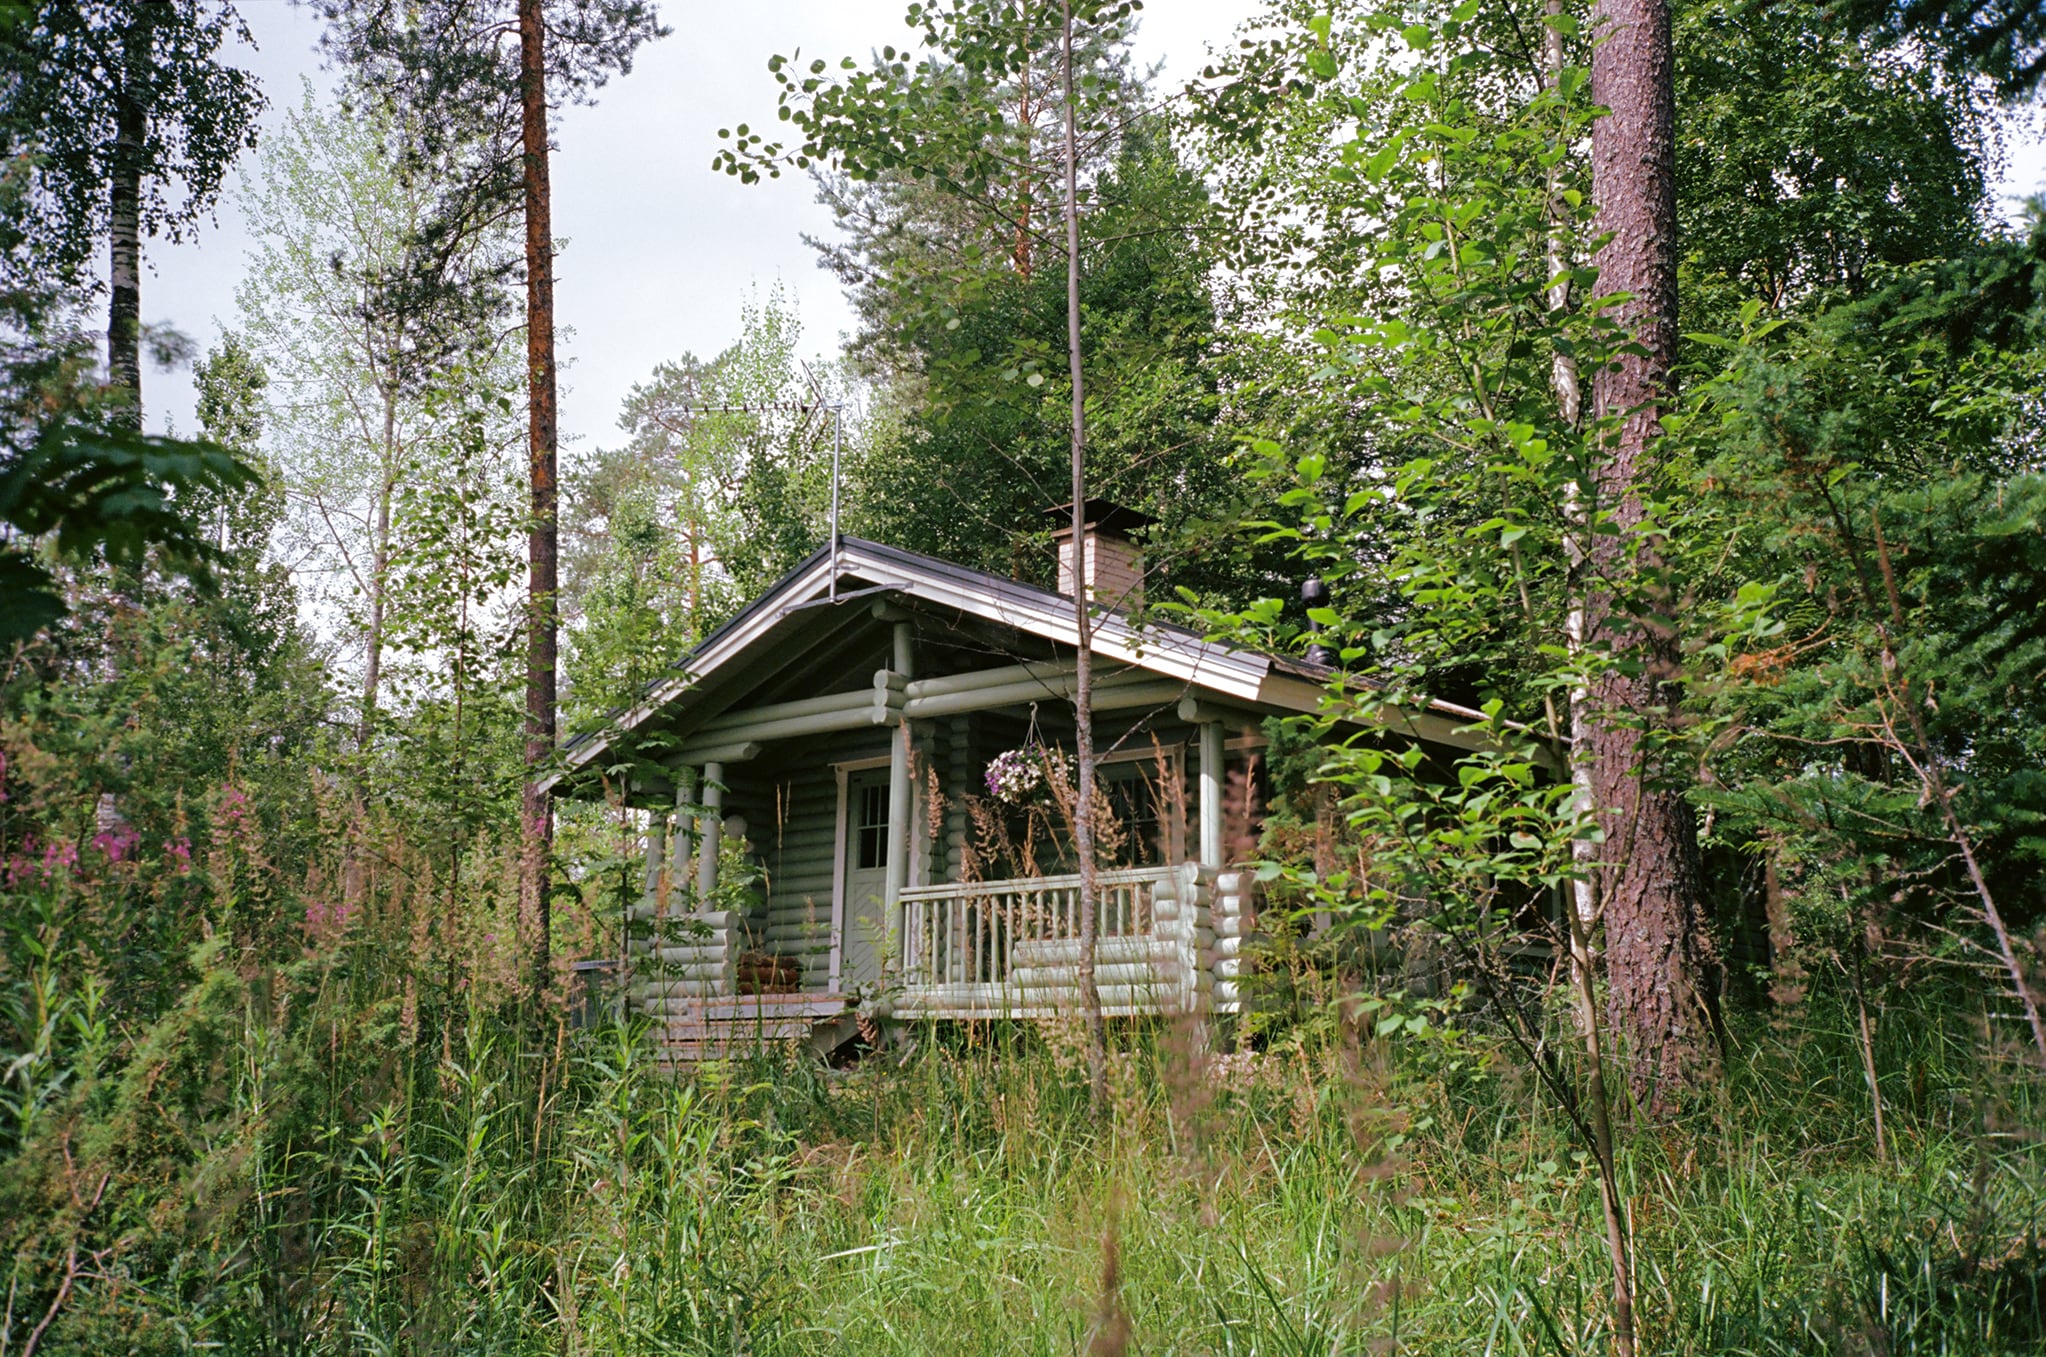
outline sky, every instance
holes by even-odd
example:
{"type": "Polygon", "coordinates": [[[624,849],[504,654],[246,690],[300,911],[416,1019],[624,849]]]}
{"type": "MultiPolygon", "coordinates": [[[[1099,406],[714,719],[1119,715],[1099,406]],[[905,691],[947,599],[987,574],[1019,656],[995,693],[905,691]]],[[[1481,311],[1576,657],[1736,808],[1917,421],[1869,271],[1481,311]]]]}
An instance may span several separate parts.
{"type": "MultiPolygon", "coordinates": [[[[820,270],[803,234],[829,236],[832,224],[806,178],[794,175],[750,186],[710,169],[719,129],[741,122],[773,126],[776,86],[765,68],[769,55],[796,51],[833,60],[906,40],[905,0],[664,0],[671,36],[641,51],[631,74],[599,91],[597,103],[561,112],[552,166],[555,234],[567,243],[557,263],[557,312],[564,369],[559,418],[565,442],[585,449],[614,443],[621,399],[658,364],[690,353],[709,358],[738,338],[740,307],[748,293],[780,284],[799,308],[806,352],[831,353],[853,320],[836,280],[820,270]]],[[[234,320],[234,295],[251,245],[229,192],[213,225],[184,245],[149,242],[143,296],[144,319],[173,325],[205,348],[234,320]]],[[[306,9],[283,0],[239,0],[258,48],[229,58],[257,74],[271,100],[264,122],[274,126],[308,78],[321,90],[332,84],[316,48],[321,26],[306,9]]],[[[1259,0],[1148,0],[1135,42],[1140,60],[1163,64],[1162,79],[1174,84],[1198,73],[1210,45],[1227,45],[1237,25],[1264,7],[1259,0]]],[[[194,431],[191,373],[151,371],[143,379],[151,428],[194,431]]],[[[2046,143],[2035,111],[2028,126],[2012,129],[2010,164],[1998,192],[2006,197],[2046,189],[2046,143]]]]}
{"type": "MultiPolygon", "coordinates": [[[[659,363],[690,353],[709,358],[738,338],[742,300],[779,282],[798,307],[806,352],[831,353],[854,321],[836,280],[820,270],[803,234],[829,236],[833,226],[807,178],[794,175],[750,186],[710,169],[720,127],[774,125],[776,87],[766,63],[777,52],[837,58],[905,42],[907,0],[749,0],[742,4],[663,0],[670,37],[641,50],[631,74],[598,91],[598,103],[561,111],[552,166],[555,234],[567,243],[557,262],[557,312],[564,372],[559,414],[563,438],[586,448],[618,441],[615,419],[624,395],[659,363]]],[[[144,319],[172,324],[205,348],[234,317],[234,294],[251,244],[228,193],[215,226],[185,246],[149,245],[154,274],[144,279],[144,319]]],[[[332,83],[315,49],[322,27],[307,10],[282,0],[238,0],[259,49],[230,58],[259,76],[271,102],[264,123],[274,125],[309,77],[322,90],[332,83]]],[[[1150,0],[1136,40],[1140,59],[1164,63],[1163,79],[1179,82],[1199,71],[1208,42],[1227,42],[1237,24],[1263,7],[1257,0],[1150,0]]],[[[144,399],[153,429],[195,430],[189,371],[144,374],[144,399]]]]}

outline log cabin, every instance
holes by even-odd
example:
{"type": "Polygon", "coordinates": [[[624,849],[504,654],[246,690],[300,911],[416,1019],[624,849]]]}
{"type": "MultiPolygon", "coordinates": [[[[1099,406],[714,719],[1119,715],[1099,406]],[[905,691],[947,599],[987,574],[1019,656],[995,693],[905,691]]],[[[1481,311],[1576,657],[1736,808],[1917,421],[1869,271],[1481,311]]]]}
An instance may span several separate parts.
{"type": "MultiPolygon", "coordinates": [[[[1318,712],[1334,673],[1321,653],[1299,659],[1217,641],[1142,617],[1141,515],[1090,501],[1083,552],[1063,533],[1057,592],[854,537],[840,537],[813,554],[688,653],[630,709],[564,747],[557,794],[593,796],[604,782],[648,813],[644,895],[633,909],[622,989],[629,1005],[655,1021],[669,1059],[683,1062],[723,1052],[739,1041],[807,1040],[822,1051],[851,1036],[859,1020],[1040,1019],[1079,1011],[1080,887],[1068,835],[1077,628],[1072,592],[1084,589],[1090,604],[1094,726],[1104,834],[1097,853],[1096,982],[1106,1014],[1232,1013],[1245,1007],[1256,911],[1248,853],[1264,800],[1258,765],[1267,717],[1318,712]]],[[[1438,702],[1423,710],[1383,708],[1377,718],[1391,733],[1452,753],[1475,744],[1480,713],[1438,702]]]]}

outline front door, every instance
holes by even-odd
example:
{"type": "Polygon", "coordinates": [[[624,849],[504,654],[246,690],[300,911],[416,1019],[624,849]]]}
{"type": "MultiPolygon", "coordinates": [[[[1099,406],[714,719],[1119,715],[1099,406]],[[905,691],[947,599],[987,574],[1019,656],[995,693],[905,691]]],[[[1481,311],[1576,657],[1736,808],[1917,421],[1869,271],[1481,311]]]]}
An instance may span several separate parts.
{"type": "Polygon", "coordinates": [[[844,860],[845,903],[842,938],[841,990],[879,986],[887,931],[885,900],[889,771],[885,768],[850,772],[846,785],[845,841],[839,846],[844,860]]]}

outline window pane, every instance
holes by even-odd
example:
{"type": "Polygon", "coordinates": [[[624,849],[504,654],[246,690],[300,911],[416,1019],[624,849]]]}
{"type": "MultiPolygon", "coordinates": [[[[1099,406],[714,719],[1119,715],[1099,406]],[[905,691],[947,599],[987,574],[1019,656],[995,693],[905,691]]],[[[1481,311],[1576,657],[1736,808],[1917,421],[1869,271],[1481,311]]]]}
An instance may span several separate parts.
{"type": "Polygon", "coordinates": [[[1118,840],[1112,865],[1124,867],[1157,865],[1164,858],[1159,811],[1152,764],[1130,761],[1107,765],[1101,771],[1103,792],[1117,823],[1118,840]]]}
{"type": "Polygon", "coordinates": [[[870,870],[886,867],[885,853],[887,822],[887,787],[870,783],[860,788],[857,821],[857,869],[870,870]]]}

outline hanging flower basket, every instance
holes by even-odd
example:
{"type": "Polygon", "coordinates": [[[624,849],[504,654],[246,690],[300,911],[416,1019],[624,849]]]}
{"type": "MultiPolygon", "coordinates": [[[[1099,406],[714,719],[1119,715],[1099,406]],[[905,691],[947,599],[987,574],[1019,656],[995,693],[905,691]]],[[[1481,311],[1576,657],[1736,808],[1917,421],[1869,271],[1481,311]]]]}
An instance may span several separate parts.
{"type": "Polygon", "coordinates": [[[1064,755],[1039,745],[1031,745],[998,753],[986,766],[985,783],[990,794],[997,800],[1009,805],[1024,806],[1043,800],[1047,793],[1047,767],[1053,763],[1063,767],[1064,755]]]}

